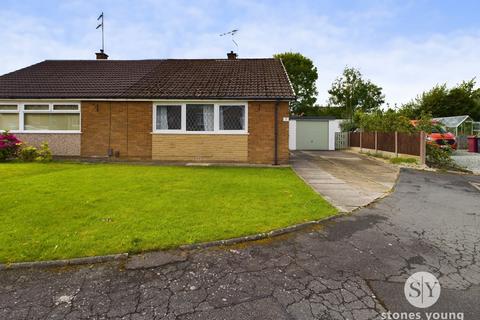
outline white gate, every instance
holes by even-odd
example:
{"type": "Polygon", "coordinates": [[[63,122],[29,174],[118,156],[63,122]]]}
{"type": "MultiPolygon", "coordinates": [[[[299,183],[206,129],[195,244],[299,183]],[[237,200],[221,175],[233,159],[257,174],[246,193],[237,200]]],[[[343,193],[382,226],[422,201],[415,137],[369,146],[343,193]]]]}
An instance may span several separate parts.
{"type": "Polygon", "coordinates": [[[349,133],[347,132],[336,132],[335,135],[335,150],[347,149],[349,146],[349,133]]]}

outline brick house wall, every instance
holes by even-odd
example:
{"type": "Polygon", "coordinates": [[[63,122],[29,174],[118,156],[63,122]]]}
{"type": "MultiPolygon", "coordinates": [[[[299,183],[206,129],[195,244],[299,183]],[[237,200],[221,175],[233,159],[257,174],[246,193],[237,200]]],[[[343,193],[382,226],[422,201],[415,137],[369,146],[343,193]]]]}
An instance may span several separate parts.
{"type": "Polygon", "coordinates": [[[154,134],[152,144],[152,160],[174,161],[203,162],[237,162],[244,163],[248,161],[248,136],[244,134],[235,135],[229,134],[225,135],[207,134],[154,134]]]}
{"type": "Polygon", "coordinates": [[[90,157],[107,157],[109,148],[115,152],[119,152],[120,158],[139,159],[151,159],[152,106],[151,102],[97,102],[82,102],[81,110],[82,114],[81,123],[82,128],[81,141],[81,156],[90,157]]]}
{"type": "MultiPolygon", "coordinates": [[[[267,102],[249,102],[248,120],[249,124],[248,149],[248,162],[259,164],[274,164],[274,148],[275,138],[274,136],[275,102],[267,102]]],[[[288,102],[280,102],[278,108],[278,164],[287,164],[289,160],[288,137],[289,123],[283,121],[283,118],[289,116],[289,107],[288,102]]]]}
{"type": "MultiPolygon", "coordinates": [[[[250,101],[248,112],[248,135],[194,134],[152,134],[152,102],[82,102],[82,116],[81,155],[87,157],[107,157],[109,149],[120,153],[120,158],[147,160],[190,162],[238,162],[258,164],[273,164],[275,147],[274,124],[275,101],[250,101]]],[[[278,164],[287,164],[289,160],[288,137],[288,122],[284,122],[283,118],[289,116],[289,109],[288,102],[280,102],[278,108],[278,164]]]]}

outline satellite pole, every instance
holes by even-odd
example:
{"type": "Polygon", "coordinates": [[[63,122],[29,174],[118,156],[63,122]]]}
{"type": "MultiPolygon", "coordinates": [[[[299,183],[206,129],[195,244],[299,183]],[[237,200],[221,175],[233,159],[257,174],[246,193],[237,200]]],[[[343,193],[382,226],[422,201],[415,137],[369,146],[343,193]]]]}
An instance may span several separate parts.
{"type": "Polygon", "coordinates": [[[102,47],[100,51],[103,53],[104,53],[104,14],[103,11],[97,19],[97,21],[101,20],[101,23],[98,24],[96,28],[97,29],[99,29],[101,26],[102,36],[102,47]]]}
{"type": "Polygon", "coordinates": [[[219,36],[221,37],[225,36],[230,35],[231,37],[232,42],[234,43],[238,50],[238,45],[236,41],[234,39],[235,34],[239,31],[238,29],[234,29],[234,30],[220,34],[219,36]]]}

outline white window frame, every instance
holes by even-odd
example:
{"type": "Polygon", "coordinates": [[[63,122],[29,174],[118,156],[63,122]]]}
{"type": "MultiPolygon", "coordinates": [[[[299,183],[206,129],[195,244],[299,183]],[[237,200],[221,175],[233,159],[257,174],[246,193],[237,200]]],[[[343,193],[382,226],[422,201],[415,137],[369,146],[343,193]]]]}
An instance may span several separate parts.
{"type": "MultiPolygon", "coordinates": [[[[0,105],[15,105],[17,106],[17,110],[0,110],[0,113],[18,114],[19,115],[18,117],[19,121],[18,126],[19,130],[9,130],[9,132],[19,132],[20,128],[21,130],[20,111],[20,104],[16,102],[10,102],[12,103],[6,102],[1,102],[0,105]]],[[[0,132],[3,132],[3,130],[4,129],[0,128],[0,132]]]]}
{"type": "Polygon", "coordinates": [[[12,130],[9,132],[16,133],[77,133],[81,133],[81,102],[55,102],[33,101],[28,102],[0,102],[0,105],[17,105],[17,111],[10,110],[6,111],[0,111],[0,113],[19,113],[19,130],[12,130]],[[27,113],[44,114],[64,114],[68,113],[75,114],[79,114],[79,130],[25,130],[25,119],[24,115],[27,113]],[[78,106],[78,110],[54,110],[52,105],[74,105],[78,106]],[[48,105],[48,110],[25,110],[25,105],[48,105]]]}
{"type": "Polygon", "coordinates": [[[233,134],[248,134],[248,102],[240,101],[218,101],[196,100],[190,101],[168,101],[154,102],[152,105],[153,113],[153,121],[152,126],[153,130],[152,134],[226,134],[224,135],[233,134]],[[214,131],[186,131],[186,106],[191,104],[209,104],[214,106],[214,131]],[[245,117],[244,130],[219,130],[220,126],[219,122],[220,118],[219,114],[220,110],[220,106],[244,106],[245,110],[245,117]],[[176,105],[181,106],[181,129],[157,129],[156,124],[157,106],[174,106],[176,105]]]}

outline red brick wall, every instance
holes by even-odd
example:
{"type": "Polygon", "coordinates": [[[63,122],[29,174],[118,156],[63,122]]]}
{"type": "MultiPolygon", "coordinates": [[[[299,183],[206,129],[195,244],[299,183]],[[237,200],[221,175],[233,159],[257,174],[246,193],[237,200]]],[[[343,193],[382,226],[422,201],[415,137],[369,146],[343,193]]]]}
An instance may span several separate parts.
{"type": "MultiPolygon", "coordinates": [[[[249,131],[248,162],[262,164],[274,164],[274,118],[275,102],[249,102],[248,119],[249,131]]],[[[289,109],[288,102],[280,102],[278,109],[278,164],[287,164],[289,160],[288,137],[288,122],[284,122],[283,118],[289,116],[289,109]]]]}
{"type": "Polygon", "coordinates": [[[109,147],[115,152],[120,152],[120,158],[145,159],[151,159],[152,105],[150,102],[82,102],[82,128],[81,151],[81,156],[94,156],[107,157],[109,147]]]}
{"type": "MultiPolygon", "coordinates": [[[[152,102],[82,102],[82,127],[81,156],[107,156],[109,148],[120,152],[120,158],[151,159],[152,155],[152,102]]],[[[274,164],[274,118],[275,102],[249,102],[248,119],[248,163],[274,164]]],[[[288,102],[280,102],[278,117],[278,164],[287,164],[289,160],[288,139],[288,122],[284,122],[282,118],[290,116],[288,102]]]]}
{"type": "Polygon", "coordinates": [[[81,132],[82,130],[81,139],[81,156],[107,156],[109,146],[110,124],[110,102],[81,102],[81,132]]]}

